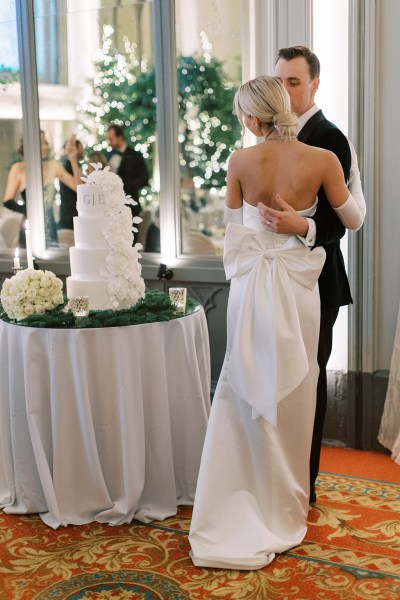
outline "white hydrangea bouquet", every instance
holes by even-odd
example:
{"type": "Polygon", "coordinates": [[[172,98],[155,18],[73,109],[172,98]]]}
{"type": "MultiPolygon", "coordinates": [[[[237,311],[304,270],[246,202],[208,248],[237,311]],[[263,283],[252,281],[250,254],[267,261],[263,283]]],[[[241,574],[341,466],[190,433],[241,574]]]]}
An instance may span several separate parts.
{"type": "Polygon", "coordinates": [[[109,251],[106,260],[106,268],[101,274],[107,278],[107,287],[111,302],[114,308],[129,308],[137,303],[139,299],[145,297],[145,283],[141,276],[140,251],[143,246],[139,243],[133,244],[133,233],[138,231],[136,225],[142,222],[142,218],[137,216],[133,217],[129,205],[139,204],[129,196],[125,195],[121,178],[110,170],[108,166],[104,168],[101,163],[90,163],[94,170],[85,178],[81,177],[85,183],[101,185],[106,193],[107,201],[105,208],[105,213],[109,219],[102,232],[106,241],[109,251]]]}
{"type": "Polygon", "coordinates": [[[5,312],[9,318],[19,321],[33,314],[42,314],[46,311],[54,308],[59,305],[64,303],[62,291],[63,285],[62,281],[49,271],[45,271],[29,268],[20,271],[15,275],[5,280],[1,289],[0,300],[5,312]]]}

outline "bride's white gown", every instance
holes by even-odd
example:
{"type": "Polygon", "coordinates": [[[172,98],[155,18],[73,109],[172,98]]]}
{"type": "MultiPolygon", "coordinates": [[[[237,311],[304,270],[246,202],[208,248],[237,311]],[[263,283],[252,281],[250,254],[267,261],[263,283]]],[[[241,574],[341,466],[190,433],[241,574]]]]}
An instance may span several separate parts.
{"type": "MultiPolygon", "coordinates": [[[[262,228],[257,207],[243,203],[243,225],[229,223],[226,230],[224,262],[227,278],[231,280],[227,319],[227,351],[214,398],[202,456],[190,531],[191,557],[196,566],[244,569],[258,569],[270,563],[275,555],[298,545],[305,537],[309,498],[309,459],[315,407],[318,370],[317,357],[320,311],[320,302],[317,281],[325,259],[325,253],[322,247],[309,251],[296,236],[269,233],[262,228]]],[[[315,212],[315,207],[299,214],[308,216],[315,212]]]]}

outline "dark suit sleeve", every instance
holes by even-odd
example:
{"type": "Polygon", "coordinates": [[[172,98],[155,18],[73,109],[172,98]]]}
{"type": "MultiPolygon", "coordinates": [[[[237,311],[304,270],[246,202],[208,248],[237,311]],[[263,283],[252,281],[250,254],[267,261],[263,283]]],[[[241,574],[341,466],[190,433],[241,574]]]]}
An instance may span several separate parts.
{"type": "Polygon", "coordinates": [[[141,188],[148,185],[149,182],[148,177],[148,170],[144,159],[141,153],[128,148],[123,156],[118,174],[121,178],[123,180],[125,193],[129,195],[134,199],[138,200],[138,193],[141,188]]]}
{"type": "MultiPolygon", "coordinates": [[[[316,224],[316,237],[315,246],[325,246],[343,237],[345,233],[345,228],[330,205],[323,188],[318,191],[318,204],[316,212],[313,218],[316,224]]],[[[351,163],[351,154],[349,145],[347,139],[338,128],[332,127],[323,133],[318,141],[318,146],[331,151],[335,153],[341,163],[346,181],[348,181],[351,163]]]]}

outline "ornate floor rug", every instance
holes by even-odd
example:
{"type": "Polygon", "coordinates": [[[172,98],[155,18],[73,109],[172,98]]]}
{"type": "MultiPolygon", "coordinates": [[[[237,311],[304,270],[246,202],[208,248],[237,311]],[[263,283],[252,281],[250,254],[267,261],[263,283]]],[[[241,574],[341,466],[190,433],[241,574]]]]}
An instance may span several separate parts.
{"type": "MultiPolygon", "coordinates": [[[[187,536],[192,508],[183,506],[176,517],[149,525],[138,523],[114,527],[98,524],[61,528],[55,531],[47,527],[37,515],[20,516],[0,514],[0,600],[193,600],[206,599],[251,600],[315,600],[358,599],[399,600],[400,594],[400,466],[396,466],[390,481],[383,481],[377,476],[382,470],[373,465],[374,454],[360,452],[360,457],[369,454],[368,462],[374,478],[346,474],[349,469],[341,469],[343,474],[321,473],[318,488],[318,503],[310,509],[308,533],[303,543],[290,551],[277,557],[268,567],[258,571],[231,571],[194,568],[188,556],[189,548],[187,536]]],[[[377,455],[379,461],[391,462],[388,456],[377,455]]],[[[355,468],[362,472],[361,461],[355,460],[355,468]]]]}

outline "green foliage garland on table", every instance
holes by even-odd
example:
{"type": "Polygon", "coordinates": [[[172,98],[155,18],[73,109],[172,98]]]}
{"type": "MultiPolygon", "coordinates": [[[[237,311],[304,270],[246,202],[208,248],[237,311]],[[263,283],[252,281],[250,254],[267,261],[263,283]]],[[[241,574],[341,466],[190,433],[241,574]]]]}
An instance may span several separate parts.
{"type": "MultiPolygon", "coordinates": [[[[75,317],[70,310],[66,312],[63,305],[50,310],[43,314],[35,314],[17,322],[9,318],[0,304],[0,318],[7,323],[15,323],[22,326],[41,328],[89,328],[114,327],[167,321],[184,316],[176,312],[170,302],[169,295],[158,290],[148,289],[145,298],[130,309],[95,311],[90,311],[88,317],[75,317]]],[[[199,306],[198,302],[188,296],[185,315],[192,314],[199,306]]]]}

